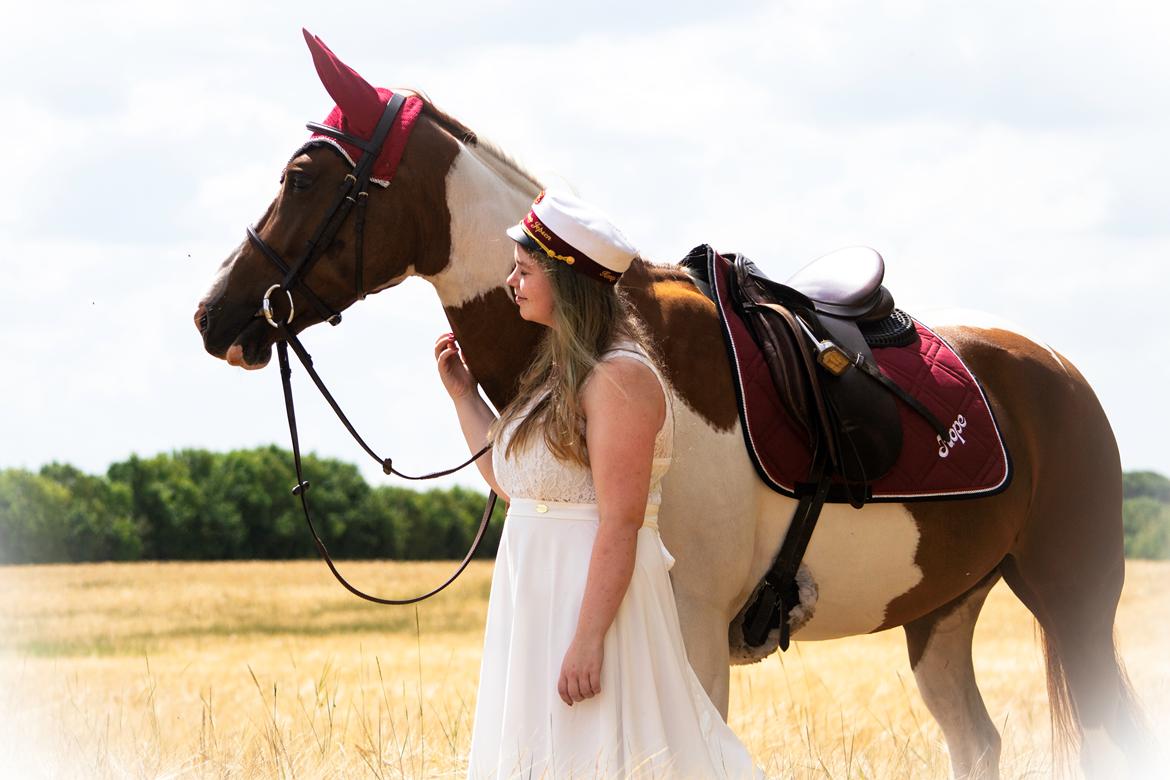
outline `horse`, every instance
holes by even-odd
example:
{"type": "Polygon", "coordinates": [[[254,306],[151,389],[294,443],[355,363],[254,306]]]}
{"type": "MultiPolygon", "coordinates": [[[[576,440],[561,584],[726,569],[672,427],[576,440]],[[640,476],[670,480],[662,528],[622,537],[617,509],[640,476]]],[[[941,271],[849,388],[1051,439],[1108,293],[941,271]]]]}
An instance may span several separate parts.
{"type": "MultiPolygon", "coordinates": [[[[793,633],[793,641],[826,640],[902,627],[918,689],[945,737],[955,777],[997,777],[1001,740],[976,684],[972,661],[972,635],[987,594],[1001,578],[1035,617],[1041,630],[1055,746],[1076,748],[1086,774],[1105,774],[1146,745],[1142,716],[1116,649],[1113,626],[1124,577],[1120,457],[1112,429],[1091,387],[1071,362],[1056,350],[1000,322],[957,317],[930,322],[980,379],[1014,463],[1014,479],[997,495],[961,501],[826,505],[803,559],[818,594],[813,615],[793,633]]],[[[524,214],[543,184],[514,160],[418,92],[402,91],[417,113],[389,186],[368,186],[364,237],[352,218],[342,224],[301,281],[286,293],[297,314],[288,326],[294,334],[414,275],[431,283],[482,391],[498,410],[510,401],[543,328],[520,318],[503,282],[512,266],[512,242],[503,231],[524,214]],[[354,251],[364,243],[365,267],[354,251]]],[[[776,650],[775,632],[764,648],[747,648],[742,638],[742,611],[777,555],[796,501],[767,487],[753,469],[744,443],[729,364],[715,307],[683,269],[638,258],[620,280],[662,355],[676,413],[674,463],[662,483],[661,534],[676,560],[671,576],[688,657],[712,700],[727,717],[730,665],[755,661],[776,650]]],[[[258,241],[245,239],[224,261],[193,317],[207,352],[234,366],[257,370],[267,364],[278,335],[257,309],[282,276],[258,241]]],[[[301,251],[356,164],[343,144],[326,135],[299,148],[283,170],[280,190],[254,228],[263,244],[285,258],[301,251]]],[[[368,137],[389,100],[306,32],[319,75],[350,132],[368,137]]]]}

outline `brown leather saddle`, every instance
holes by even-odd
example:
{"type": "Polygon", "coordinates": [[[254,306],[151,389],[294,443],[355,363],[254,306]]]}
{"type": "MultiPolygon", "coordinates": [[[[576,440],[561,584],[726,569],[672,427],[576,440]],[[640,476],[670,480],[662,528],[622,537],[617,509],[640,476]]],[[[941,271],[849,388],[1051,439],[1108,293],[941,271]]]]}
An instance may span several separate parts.
{"type": "Polygon", "coordinates": [[[744,403],[743,383],[765,369],[784,410],[807,442],[810,455],[807,480],[797,487],[798,504],[782,547],[744,618],[745,638],[752,646],[764,643],[770,630],[781,627],[781,648],[788,646],[787,621],[779,619],[799,602],[794,577],[825,501],[847,502],[858,508],[866,502],[872,484],[892,469],[902,450],[902,428],[897,401],[905,402],[945,438],[947,430],[927,408],[880,371],[870,348],[913,344],[918,337],[912,318],[895,308],[892,294],[883,286],[884,262],[879,253],[864,246],[843,249],[812,261],[782,284],[768,278],[752,261],[740,254],[722,256],[706,244],[693,249],[679,264],[717,307],[733,371],[744,431],[766,429],[766,425],[747,425],[750,415],[766,413],[744,403]],[[735,341],[745,328],[759,350],[753,358],[735,341]],[[758,354],[764,355],[764,369],[759,365],[758,354]]]}

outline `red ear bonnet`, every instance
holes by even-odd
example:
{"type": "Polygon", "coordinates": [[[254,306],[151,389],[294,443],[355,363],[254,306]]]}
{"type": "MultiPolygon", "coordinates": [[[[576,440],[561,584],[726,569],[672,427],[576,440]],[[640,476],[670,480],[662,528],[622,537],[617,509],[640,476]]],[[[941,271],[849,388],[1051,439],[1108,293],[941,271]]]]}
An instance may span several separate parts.
{"type": "MultiPolygon", "coordinates": [[[[387,103],[394,94],[391,90],[373,87],[355,71],[346,65],[316,36],[303,29],[304,37],[312,55],[315,67],[324,86],[337,105],[321,123],[363,139],[371,137],[387,103]]],[[[371,181],[386,187],[393,177],[401,158],[411,130],[421,111],[422,99],[410,94],[401,108],[372,171],[371,181]]],[[[360,158],[362,151],[353,145],[315,133],[310,139],[310,143],[326,142],[338,148],[353,165],[360,158]]]]}

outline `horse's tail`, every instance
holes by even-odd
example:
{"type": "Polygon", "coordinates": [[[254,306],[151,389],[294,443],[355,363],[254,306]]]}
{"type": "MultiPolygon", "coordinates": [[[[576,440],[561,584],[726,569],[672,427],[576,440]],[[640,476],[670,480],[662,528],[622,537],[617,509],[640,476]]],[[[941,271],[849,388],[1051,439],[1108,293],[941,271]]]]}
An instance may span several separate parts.
{"type": "MultiPolygon", "coordinates": [[[[1043,646],[1050,711],[1050,726],[1055,770],[1058,776],[1069,774],[1071,760],[1080,747],[1084,737],[1084,724],[1074,696],[1057,641],[1038,623],[1043,646]]],[[[1130,681],[1113,635],[1111,639],[1113,669],[1097,671],[1112,675],[1116,693],[1116,715],[1105,724],[1105,730],[1112,741],[1123,750],[1134,777],[1138,775],[1138,771],[1151,768],[1150,761],[1154,754],[1155,744],[1149,724],[1130,681]]]]}
{"type": "Polygon", "coordinates": [[[1078,717],[1072,697],[1067,676],[1054,638],[1037,622],[1042,641],[1048,697],[1050,708],[1050,726],[1055,765],[1066,768],[1069,758],[1078,747],[1082,735],[1078,717]]]}

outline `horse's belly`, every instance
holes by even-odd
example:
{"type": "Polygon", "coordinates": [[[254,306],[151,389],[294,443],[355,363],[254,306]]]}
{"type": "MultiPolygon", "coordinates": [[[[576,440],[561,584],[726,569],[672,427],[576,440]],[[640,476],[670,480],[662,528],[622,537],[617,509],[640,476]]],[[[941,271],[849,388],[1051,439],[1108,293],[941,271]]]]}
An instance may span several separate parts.
{"type": "MultiPolygon", "coordinates": [[[[663,539],[678,561],[671,574],[684,625],[699,606],[737,610],[745,603],[767,571],[786,532],[797,502],[768,488],[755,474],[739,429],[716,433],[682,403],[676,405],[676,454],[697,453],[694,457],[679,457],[663,482],[663,539]]],[[[917,585],[924,576],[914,561],[920,535],[912,515],[900,504],[869,504],[859,511],[846,504],[825,505],[804,559],[817,587],[811,618],[793,635],[800,640],[827,639],[872,632],[884,623],[887,604],[917,585]]]]}
{"type": "MultiPolygon", "coordinates": [[[[871,504],[858,511],[849,505],[831,504],[824,507],[804,559],[816,589],[811,616],[793,635],[798,640],[822,640],[867,633],[879,628],[885,620],[887,605],[920,583],[923,573],[914,561],[919,539],[918,528],[911,514],[900,504],[871,504]]],[[[790,507],[795,503],[778,495],[780,501],[790,507]]]]}

